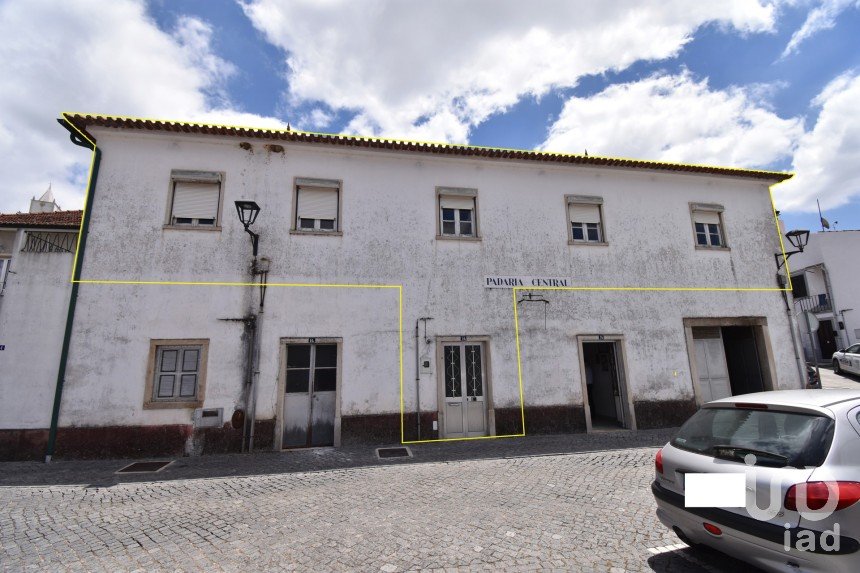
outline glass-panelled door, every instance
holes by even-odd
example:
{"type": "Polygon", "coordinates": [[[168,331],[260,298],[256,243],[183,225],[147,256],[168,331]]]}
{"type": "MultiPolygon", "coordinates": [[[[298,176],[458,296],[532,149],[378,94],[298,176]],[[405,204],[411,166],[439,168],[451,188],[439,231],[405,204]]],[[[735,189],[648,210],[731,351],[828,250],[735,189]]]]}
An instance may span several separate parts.
{"type": "Polygon", "coordinates": [[[286,355],[286,378],[283,415],[283,436],[282,447],[287,448],[334,445],[334,428],[336,409],[337,371],[337,344],[287,344],[286,355]]]}
{"type": "Polygon", "coordinates": [[[444,404],[444,422],[442,437],[471,437],[487,435],[486,379],[483,347],[481,343],[465,343],[443,344],[444,404]]]}

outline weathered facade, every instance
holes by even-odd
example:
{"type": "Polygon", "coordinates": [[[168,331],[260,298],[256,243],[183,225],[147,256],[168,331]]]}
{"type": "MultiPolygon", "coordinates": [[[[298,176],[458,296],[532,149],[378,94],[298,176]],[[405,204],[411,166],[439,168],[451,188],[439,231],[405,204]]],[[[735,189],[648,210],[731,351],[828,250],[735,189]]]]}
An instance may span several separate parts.
{"type": "MultiPolygon", "coordinates": [[[[780,250],[768,188],[785,174],[372,140],[73,116],[70,125],[98,143],[102,162],[91,200],[86,251],[79,253],[82,280],[79,291],[59,420],[57,455],[171,454],[238,450],[253,439],[255,449],[329,445],[358,440],[382,444],[413,440],[678,425],[703,401],[730,393],[801,385],[787,304],[777,287],[773,254],[780,250]],[[259,234],[259,260],[252,266],[251,243],[233,205],[236,200],[254,201],[261,209],[250,229],[259,234]],[[588,287],[595,290],[529,290],[536,285],[588,287]],[[268,281],[261,313],[261,288],[235,284],[260,282],[268,281]]],[[[45,429],[47,420],[16,410],[4,413],[3,428],[45,429]]]]}

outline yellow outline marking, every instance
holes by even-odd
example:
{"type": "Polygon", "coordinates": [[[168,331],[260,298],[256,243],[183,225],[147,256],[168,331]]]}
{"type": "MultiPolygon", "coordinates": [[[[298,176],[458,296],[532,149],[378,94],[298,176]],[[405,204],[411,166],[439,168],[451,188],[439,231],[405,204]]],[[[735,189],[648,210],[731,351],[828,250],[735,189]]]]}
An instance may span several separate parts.
{"type": "MultiPolygon", "coordinates": [[[[788,175],[785,180],[768,185],[769,194],[787,279],[787,288],[759,287],[519,287],[512,288],[518,381],[521,413],[522,433],[490,436],[405,441],[405,405],[403,387],[403,285],[361,284],[268,283],[267,286],[279,287],[367,288],[398,289],[399,356],[401,444],[431,443],[521,437],[525,436],[525,413],[517,303],[516,298],[518,290],[612,291],[704,291],[747,292],[792,291],[792,285],[789,265],[777,215],[773,193],[773,187],[793,177],[794,173],[687,163],[680,163],[605,156],[587,156],[588,159],[626,161],[645,164],[644,168],[652,166],[689,167],[717,169],[729,172],[739,172],[741,177],[751,174],[762,174],[782,177],[788,175]]],[[[75,115],[84,116],[88,115],[110,119],[157,122],[206,127],[225,128],[277,133],[292,133],[302,135],[315,135],[353,140],[415,144],[451,148],[515,152],[522,152],[555,157],[587,157],[579,154],[462,144],[359,136],[318,132],[183,121],[71,112],[61,112],[62,116],[81,137],[93,145],[87,187],[89,191],[94,168],[96,143],[78,128],[69,117],[75,115]]],[[[91,198],[87,192],[84,199],[70,283],[121,285],[204,286],[260,286],[257,282],[157,281],[111,280],[86,279],[73,280],[77,269],[80,243],[86,216],[87,205],[91,198]]],[[[626,168],[622,166],[585,165],[589,167],[626,168]]]]}

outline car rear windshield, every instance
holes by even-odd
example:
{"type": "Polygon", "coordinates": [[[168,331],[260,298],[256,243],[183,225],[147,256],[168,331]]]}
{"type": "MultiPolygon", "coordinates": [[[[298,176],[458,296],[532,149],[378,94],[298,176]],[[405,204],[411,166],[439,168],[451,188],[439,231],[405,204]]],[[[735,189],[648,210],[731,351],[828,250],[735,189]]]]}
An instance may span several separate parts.
{"type": "Polygon", "coordinates": [[[731,407],[727,408],[703,408],[688,420],[671,443],[675,447],[702,454],[749,464],[754,459],[756,465],[806,467],[818,467],[828,454],[833,435],[834,423],[830,418],[812,414],[731,407]],[[753,454],[756,458],[748,458],[749,454],[753,454]]]}

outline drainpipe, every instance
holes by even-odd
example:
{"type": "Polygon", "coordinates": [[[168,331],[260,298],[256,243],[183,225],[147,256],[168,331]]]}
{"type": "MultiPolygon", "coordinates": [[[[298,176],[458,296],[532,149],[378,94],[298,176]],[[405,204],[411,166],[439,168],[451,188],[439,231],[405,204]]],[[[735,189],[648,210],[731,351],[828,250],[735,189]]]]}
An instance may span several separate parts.
{"type": "Polygon", "coordinates": [[[420,358],[419,327],[419,323],[423,321],[425,325],[425,336],[426,334],[426,322],[433,319],[430,317],[421,317],[416,320],[415,329],[415,345],[416,375],[415,379],[416,399],[417,432],[417,440],[421,440],[421,424],[420,393],[420,358]]]}
{"type": "Polygon", "coordinates": [[[796,333],[797,325],[794,317],[786,288],[786,283],[783,282],[783,275],[777,274],[777,280],[785,305],[788,322],[792,340],[792,347],[794,352],[800,378],[801,388],[805,388],[808,381],[805,362],[798,351],[798,339],[796,333]]]}
{"type": "Polygon", "coordinates": [[[48,441],[45,454],[45,463],[50,463],[55,450],[59,416],[69,351],[74,321],[77,300],[89,226],[100,164],[101,152],[93,142],[85,138],[65,119],[58,119],[59,123],[70,132],[70,139],[75,145],[89,149],[93,151],[92,167],[86,197],[86,203],[79,235],[76,255],[77,261],[72,279],[72,284],[63,341],[56,383],[48,441]]]}
{"type": "Polygon", "coordinates": [[[254,333],[251,361],[252,372],[251,373],[250,405],[248,408],[248,418],[250,422],[248,445],[248,452],[253,454],[255,430],[257,397],[258,391],[260,369],[259,365],[260,361],[260,345],[261,329],[264,316],[264,306],[267,283],[268,268],[269,262],[264,256],[261,260],[263,263],[263,269],[259,268],[257,259],[255,258],[253,266],[254,272],[260,276],[260,301],[258,311],[255,322],[256,326],[254,333]]]}

